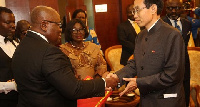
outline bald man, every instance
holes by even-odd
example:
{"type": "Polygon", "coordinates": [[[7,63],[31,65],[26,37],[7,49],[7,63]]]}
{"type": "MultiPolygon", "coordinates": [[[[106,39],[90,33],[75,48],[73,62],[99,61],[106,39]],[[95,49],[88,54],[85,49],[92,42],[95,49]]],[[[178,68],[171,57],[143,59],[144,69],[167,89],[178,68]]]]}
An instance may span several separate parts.
{"type": "Polygon", "coordinates": [[[181,18],[180,16],[182,13],[183,12],[182,1],[178,0],[167,0],[166,3],[166,15],[167,16],[163,17],[163,21],[165,21],[165,22],[179,30],[182,35],[183,38],[185,43],[185,69],[183,85],[184,85],[185,96],[186,102],[186,106],[189,106],[190,88],[190,64],[189,57],[187,49],[187,46],[189,41],[191,30],[191,23],[189,22],[190,21],[184,18],[181,18]]]}
{"type": "Polygon", "coordinates": [[[97,96],[104,96],[105,92],[105,83],[104,81],[105,79],[107,87],[115,87],[118,83],[112,78],[106,78],[104,79],[100,78],[92,80],[85,81],[77,80],[74,75],[69,58],[64,54],[62,53],[60,49],[54,46],[60,42],[61,31],[60,17],[58,13],[53,9],[49,7],[43,6],[39,6],[34,8],[31,14],[31,28],[28,32],[26,36],[17,48],[15,53],[13,57],[13,70],[15,79],[17,84],[17,88],[19,93],[19,99],[18,106],[21,107],[77,107],[77,99],[90,97],[97,96]]]}

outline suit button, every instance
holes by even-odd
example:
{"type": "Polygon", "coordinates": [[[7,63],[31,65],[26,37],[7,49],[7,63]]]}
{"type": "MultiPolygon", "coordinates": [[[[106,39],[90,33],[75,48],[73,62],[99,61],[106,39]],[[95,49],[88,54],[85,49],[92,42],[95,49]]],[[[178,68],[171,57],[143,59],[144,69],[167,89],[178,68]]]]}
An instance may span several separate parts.
{"type": "Polygon", "coordinates": [[[147,39],[149,38],[145,38],[145,41],[149,40],[147,39]]]}
{"type": "Polygon", "coordinates": [[[141,66],[141,70],[145,69],[143,68],[145,67],[141,66]]]}

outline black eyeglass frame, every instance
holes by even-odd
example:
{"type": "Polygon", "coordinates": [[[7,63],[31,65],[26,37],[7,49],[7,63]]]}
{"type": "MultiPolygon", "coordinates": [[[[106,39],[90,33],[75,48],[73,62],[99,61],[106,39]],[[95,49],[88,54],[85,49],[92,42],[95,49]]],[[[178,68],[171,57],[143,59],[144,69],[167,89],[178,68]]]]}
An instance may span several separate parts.
{"type": "Polygon", "coordinates": [[[46,20],[42,20],[50,23],[55,23],[56,24],[61,28],[62,27],[62,23],[61,22],[57,22],[46,20]]]}
{"type": "Polygon", "coordinates": [[[85,28],[79,29],[77,29],[73,28],[72,31],[73,34],[78,34],[79,31],[82,35],[83,34],[85,33],[85,28]],[[76,32],[77,33],[74,32],[75,30],[76,32]]]}
{"type": "Polygon", "coordinates": [[[175,11],[181,10],[182,7],[180,6],[170,6],[166,7],[166,8],[171,11],[174,9],[177,10],[175,11]]]}

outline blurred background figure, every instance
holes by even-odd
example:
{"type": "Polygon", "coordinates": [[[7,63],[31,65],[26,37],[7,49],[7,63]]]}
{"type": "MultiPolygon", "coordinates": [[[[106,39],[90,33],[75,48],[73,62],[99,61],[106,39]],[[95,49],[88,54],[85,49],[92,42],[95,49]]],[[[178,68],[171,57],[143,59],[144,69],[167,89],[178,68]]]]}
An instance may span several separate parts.
{"type": "Polygon", "coordinates": [[[184,13],[182,14],[182,18],[183,17],[189,20],[192,24],[192,29],[191,27],[192,32],[192,36],[194,40],[195,46],[198,47],[200,46],[200,39],[198,31],[199,33],[198,29],[200,28],[200,18],[199,20],[200,12],[200,8],[198,7],[192,8],[191,3],[189,2],[184,2],[183,5],[184,9],[184,13]]]}
{"type": "Polygon", "coordinates": [[[126,10],[127,12],[127,20],[124,22],[118,25],[117,31],[118,39],[120,43],[122,46],[122,52],[120,62],[120,64],[125,65],[126,65],[128,60],[131,55],[133,55],[135,44],[135,39],[137,35],[140,31],[140,27],[134,22],[134,4],[129,4],[131,5],[128,5],[126,10]]]}
{"type": "Polygon", "coordinates": [[[84,39],[88,37],[88,32],[87,28],[84,23],[84,22],[79,19],[72,19],[67,25],[65,31],[65,37],[66,43],[61,45],[60,47],[63,52],[69,57],[74,71],[75,72],[75,76],[79,79],[83,79],[88,76],[92,77],[93,78],[101,77],[103,74],[107,72],[107,66],[106,62],[101,53],[100,49],[96,44],[89,42],[85,42],[84,39]]]}
{"type": "Polygon", "coordinates": [[[164,21],[170,25],[174,27],[178,30],[179,30],[182,35],[183,38],[185,43],[185,69],[184,80],[183,82],[185,94],[186,104],[187,107],[189,106],[190,87],[190,64],[189,57],[187,49],[188,43],[190,38],[191,30],[191,24],[187,19],[180,17],[183,11],[182,2],[183,1],[177,0],[168,0],[164,3],[166,3],[166,15],[167,16],[163,17],[163,21],[164,21]]]}
{"type": "Polygon", "coordinates": [[[18,99],[18,95],[17,91],[16,86],[13,75],[13,70],[12,72],[11,66],[13,55],[18,44],[14,41],[12,40],[13,36],[15,33],[15,17],[12,11],[9,9],[5,7],[0,7],[0,107],[16,107],[17,105],[18,99]]]}
{"type": "MultiPolygon", "coordinates": [[[[73,12],[72,17],[72,19],[79,19],[87,26],[87,15],[85,11],[81,9],[77,9],[73,12]]],[[[95,44],[100,46],[101,49],[101,47],[99,41],[97,37],[97,35],[95,31],[93,30],[95,29],[93,29],[86,27],[89,33],[88,37],[83,40],[86,41],[91,41],[92,43],[96,43],[95,44]]]]}
{"type": "Polygon", "coordinates": [[[30,27],[30,23],[28,21],[24,20],[21,20],[17,22],[17,24],[15,34],[15,39],[18,43],[19,42],[26,36],[27,32],[27,29],[28,31],[30,27]]]}

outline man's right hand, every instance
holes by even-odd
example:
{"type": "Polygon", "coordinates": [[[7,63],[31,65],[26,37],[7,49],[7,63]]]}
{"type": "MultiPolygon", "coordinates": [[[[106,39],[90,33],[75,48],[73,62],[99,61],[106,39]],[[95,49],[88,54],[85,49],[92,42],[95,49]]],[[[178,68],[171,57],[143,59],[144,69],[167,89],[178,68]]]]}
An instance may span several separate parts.
{"type": "Polygon", "coordinates": [[[106,87],[107,88],[111,87],[113,89],[118,85],[119,81],[119,79],[116,74],[110,74],[112,73],[108,74],[106,78],[105,77],[106,87]]]}

